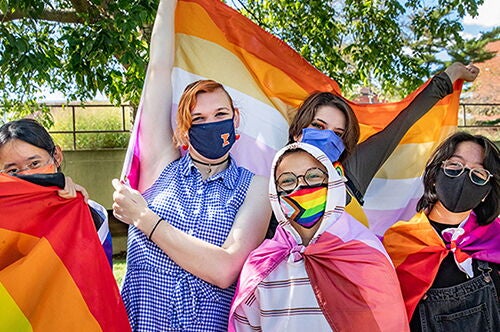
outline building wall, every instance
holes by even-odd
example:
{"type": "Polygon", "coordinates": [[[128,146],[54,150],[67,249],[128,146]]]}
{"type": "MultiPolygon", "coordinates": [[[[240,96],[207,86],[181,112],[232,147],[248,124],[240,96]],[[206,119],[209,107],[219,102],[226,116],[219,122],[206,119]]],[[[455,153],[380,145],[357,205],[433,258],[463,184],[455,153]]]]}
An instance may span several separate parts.
{"type": "MultiPolygon", "coordinates": [[[[118,150],[75,151],[64,151],[64,160],[62,166],[62,171],[76,182],[86,188],[90,198],[104,206],[108,211],[112,209],[113,202],[112,197],[114,190],[111,183],[112,179],[120,177],[126,150],[120,149],[118,150]]],[[[113,254],[124,253],[126,249],[126,239],[127,225],[117,221],[109,212],[110,225],[110,229],[113,239],[113,254]]]]}
{"type": "Polygon", "coordinates": [[[107,209],[112,209],[112,200],[113,188],[111,182],[113,178],[119,178],[121,173],[126,149],[118,150],[76,151],[64,151],[64,160],[62,166],[62,171],[73,179],[77,183],[85,187],[88,192],[91,199],[101,204],[107,209]]]}

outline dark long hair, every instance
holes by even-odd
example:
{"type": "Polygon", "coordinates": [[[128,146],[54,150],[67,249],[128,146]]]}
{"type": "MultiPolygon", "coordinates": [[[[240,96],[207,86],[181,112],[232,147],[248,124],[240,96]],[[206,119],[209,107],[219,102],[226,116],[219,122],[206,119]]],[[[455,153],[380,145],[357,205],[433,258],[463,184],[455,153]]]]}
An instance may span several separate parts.
{"type": "Polygon", "coordinates": [[[345,115],[346,121],[346,127],[344,132],[341,137],[345,146],[345,150],[339,159],[342,160],[354,151],[360,136],[360,132],[359,123],[356,116],[350,106],[340,97],[328,92],[315,92],[308,96],[308,97],[300,106],[289,128],[289,143],[295,142],[295,137],[302,135],[302,130],[310,125],[316,115],[318,109],[322,106],[331,106],[337,108],[345,115]]]}
{"type": "Polygon", "coordinates": [[[12,140],[17,139],[25,142],[47,151],[51,157],[54,157],[56,146],[52,138],[45,128],[35,120],[26,118],[24,119],[12,121],[5,124],[0,127],[0,148],[12,140]]]}
{"type": "Polygon", "coordinates": [[[478,224],[483,225],[490,223],[500,214],[500,205],[499,201],[500,195],[500,156],[498,147],[486,137],[479,135],[474,135],[464,132],[457,132],[442,142],[433,154],[425,169],[423,181],[424,183],[424,193],[417,204],[417,211],[427,210],[433,207],[438,200],[435,187],[434,186],[437,174],[441,167],[442,162],[450,158],[455,152],[458,145],[463,142],[472,142],[481,146],[484,150],[484,154],[483,167],[493,175],[490,179],[491,187],[491,191],[481,203],[473,209],[477,216],[478,224]]]}

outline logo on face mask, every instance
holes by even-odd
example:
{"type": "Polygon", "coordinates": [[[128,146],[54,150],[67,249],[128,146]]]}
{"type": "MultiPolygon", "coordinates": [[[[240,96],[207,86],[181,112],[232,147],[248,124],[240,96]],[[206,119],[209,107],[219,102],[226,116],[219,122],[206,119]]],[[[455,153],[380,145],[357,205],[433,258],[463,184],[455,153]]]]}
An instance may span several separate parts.
{"type": "Polygon", "coordinates": [[[435,185],[437,197],[447,210],[457,213],[468,211],[478,206],[483,198],[490,192],[490,182],[482,186],[474,184],[470,179],[467,172],[463,172],[459,177],[450,177],[446,175],[442,169],[440,169],[436,177],[436,181],[435,185]]]}
{"type": "Polygon", "coordinates": [[[224,147],[230,144],[229,140],[230,134],[226,133],[224,134],[222,134],[221,137],[223,141],[223,142],[222,146],[224,147]]]}
{"type": "Polygon", "coordinates": [[[325,211],[327,194],[327,185],[322,185],[320,186],[300,186],[290,194],[282,193],[279,198],[280,205],[286,217],[290,220],[294,221],[305,228],[311,228],[320,221],[325,211]]]}
{"type": "Polygon", "coordinates": [[[201,124],[193,124],[189,130],[189,139],[192,146],[196,151],[206,158],[211,159],[219,159],[229,152],[230,149],[235,142],[235,131],[233,119],[229,119],[221,121],[201,124]]]}
{"type": "Polygon", "coordinates": [[[345,149],[344,143],[340,137],[336,135],[333,131],[329,130],[322,130],[314,128],[303,128],[301,142],[307,143],[312,145],[320,149],[330,159],[332,163],[338,160],[345,149]]]}

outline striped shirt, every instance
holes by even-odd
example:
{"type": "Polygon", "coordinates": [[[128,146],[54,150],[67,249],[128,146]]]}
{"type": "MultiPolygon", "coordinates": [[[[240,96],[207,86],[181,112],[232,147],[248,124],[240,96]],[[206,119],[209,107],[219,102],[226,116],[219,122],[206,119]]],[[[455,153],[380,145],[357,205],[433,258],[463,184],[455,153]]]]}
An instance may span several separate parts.
{"type": "Polygon", "coordinates": [[[257,287],[253,296],[249,297],[243,306],[238,307],[234,315],[235,319],[238,323],[238,331],[272,331],[278,326],[287,332],[300,331],[331,331],[331,328],[326,320],[316,299],[302,259],[294,263],[290,255],[288,260],[281,264],[264,279],[257,287]]]}

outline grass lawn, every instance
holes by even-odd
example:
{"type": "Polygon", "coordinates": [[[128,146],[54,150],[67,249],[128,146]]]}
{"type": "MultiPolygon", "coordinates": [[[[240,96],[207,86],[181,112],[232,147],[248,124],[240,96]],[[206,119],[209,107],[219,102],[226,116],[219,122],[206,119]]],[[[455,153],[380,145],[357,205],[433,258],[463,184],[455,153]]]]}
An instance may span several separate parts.
{"type": "Polygon", "coordinates": [[[113,262],[113,273],[115,277],[115,279],[119,287],[121,287],[121,286],[126,269],[126,258],[119,258],[115,259],[114,257],[113,262]]]}

